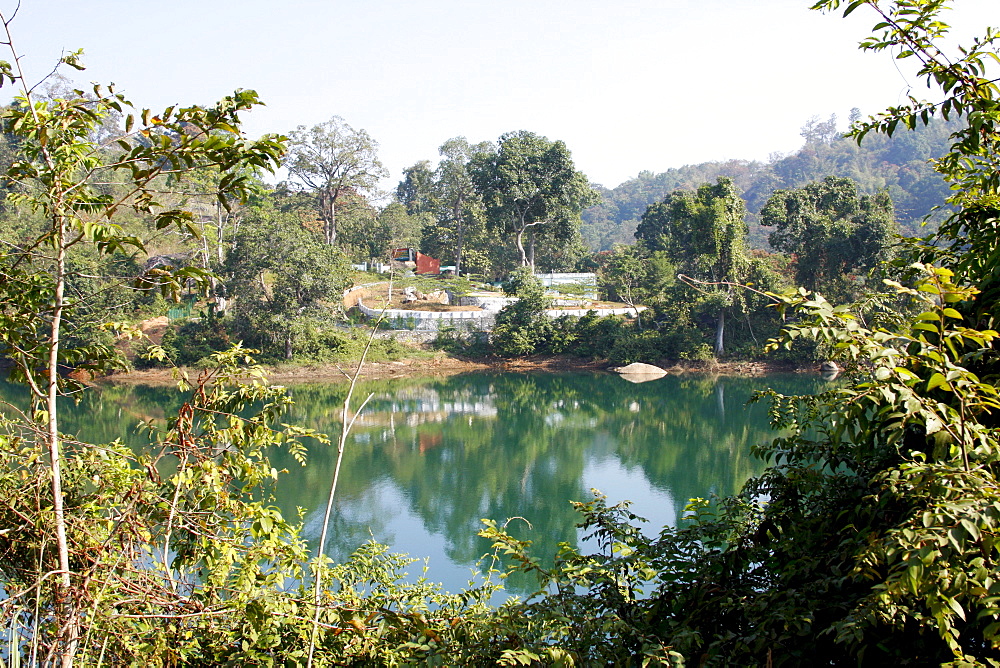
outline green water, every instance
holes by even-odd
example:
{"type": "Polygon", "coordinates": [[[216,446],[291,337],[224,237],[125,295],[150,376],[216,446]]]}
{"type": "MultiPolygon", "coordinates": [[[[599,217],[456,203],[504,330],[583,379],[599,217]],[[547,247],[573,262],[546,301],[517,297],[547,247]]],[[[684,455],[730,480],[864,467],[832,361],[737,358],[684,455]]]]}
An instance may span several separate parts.
{"type": "MultiPolygon", "coordinates": [[[[525,518],[531,525],[518,521],[515,533],[533,541],[539,555],[552,554],[561,540],[578,544],[577,517],[569,501],[588,499],[595,487],[614,501],[632,500],[634,512],[649,520],[647,534],[676,522],[689,497],[732,494],[763,466],[749,455],[750,446],[770,438],[765,405],[744,406],[753,391],[769,386],[786,393],[811,393],[824,387],[818,377],[791,375],[752,378],[672,377],[634,385],[611,373],[566,374],[470,374],[441,379],[406,379],[363,383],[356,389],[358,402],[372,392],[374,397],[357,421],[346,448],[329,539],[331,556],[342,558],[371,537],[410,555],[430,558],[428,576],[453,591],[463,586],[490,545],[475,535],[483,519],[525,518]]],[[[138,448],[145,442],[134,426],[141,420],[162,419],[180,406],[181,397],[170,388],[112,386],[84,394],[79,405],[68,405],[63,417],[63,430],[91,443],[122,439],[138,448]]],[[[311,447],[308,466],[302,468],[283,451],[273,453],[275,467],[289,470],[277,486],[277,503],[292,517],[298,507],[304,510],[305,536],[316,544],[336,458],[335,446],[311,447]]],[[[284,420],[338,435],[346,384],[311,384],[290,387],[296,405],[284,420]]],[[[3,385],[0,395],[19,404],[26,396],[21,388],[3,385]]],[[[528,583],[515,581],[511,589],[524,591],[528,583]]]]}

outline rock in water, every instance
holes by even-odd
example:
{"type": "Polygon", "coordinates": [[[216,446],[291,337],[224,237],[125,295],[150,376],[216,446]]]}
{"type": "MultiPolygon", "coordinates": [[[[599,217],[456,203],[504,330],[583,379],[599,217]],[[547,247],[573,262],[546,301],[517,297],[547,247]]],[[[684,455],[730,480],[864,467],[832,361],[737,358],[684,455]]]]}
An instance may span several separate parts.
{"type": "Polygon", "coordinates": [[[620,374],[625,379],[635,383],[644,382],[660,378],[667,374],[665,370],[654,365],[639,363],[633,363],[626,366],[612,368],[611,370],[620,374]]]}

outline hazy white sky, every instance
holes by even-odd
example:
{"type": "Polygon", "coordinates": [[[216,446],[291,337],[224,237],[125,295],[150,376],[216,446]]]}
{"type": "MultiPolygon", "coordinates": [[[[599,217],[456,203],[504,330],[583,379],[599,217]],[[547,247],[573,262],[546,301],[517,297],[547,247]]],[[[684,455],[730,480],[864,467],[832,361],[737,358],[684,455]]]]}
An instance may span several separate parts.
{"type": "MultiPolygon", "coordinates": [[[[584,0],[424,0],[286,0],[281,3],[258,0],[24,0],[12,31],[29,76],[43,77],[63,50],[84,48],[87,71],[73,76],[79,81],[114,82],[135,103],[156,109],[172,104],[207,104],[239,87],[256,89],[268,104],[245,117],[247,133],[283,132],[340,115],[355,128],[364,128],[380,143],[380,156],[392,176],[384,184],[393,188],[404,168],[421,159],[437,160],[437,147],[450,137],[463,135],[472,141],[495,140],[505,131],[528,130],[566,142],[578,166],[592,181],[612,187],[644,170],[657,172],[691,163],[734,158],[765,160],[772,151],[789,152],[801,146],[798,130],[810,116],[837,114],[844,124],[852,106],[870,114],[903,101],[910,90],[923,97],[924,84],[903,72],[889,54],[860,53],[856,46],[877,19],[866,8],[846,19],[809,10],[810,0],[623,0],[613,3],[584,0]]],[[[957,0],[950,16],[956,35],[979,33],[984,25],[1000,25],[1000,0],[957,0]]],[[[5,13],[15,6],[8,0],[0,0],[5,13]]]]}

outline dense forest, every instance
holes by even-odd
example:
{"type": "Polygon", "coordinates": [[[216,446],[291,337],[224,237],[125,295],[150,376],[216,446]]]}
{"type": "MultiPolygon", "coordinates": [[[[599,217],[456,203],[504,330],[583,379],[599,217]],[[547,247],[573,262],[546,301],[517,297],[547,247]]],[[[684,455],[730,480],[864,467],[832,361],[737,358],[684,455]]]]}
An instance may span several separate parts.
{"type": "MultiPolygon", "coordinates": [[[[0,62],[0,83],[19,92],[2,111],[5,201],[0,232],[0,353],[32,398],[31,410],[6,409],[0,421],[0,574],[2,582],[0,658],[9,665],[673,665],[997,665],[1000,659],[1000,437],[996,317],[1000,308],[1000,92],[995,75],[1000,33],[991,29],[949,58],[936,46],[947,34],[944,0],[817,0],[814,9],[866,12],[874,26],[862,49],[918,61],[919,75],[943,94],[940,102],[909,102],[855,123],[842,139],[834,121],[807,123],[802,151],[760,166],[710,165],[641,178],[609,192],[590,225],[603,248],[634,222],[634,240],[595,255],[583,244],[582,219],[601,195],[576,168],[566,144],[527,131],[507,132],[494,142],[447,141],[436,166],[424,161],[407,170],[391,204],[373,205],[372,192],[384,174],[373,139],[341,120],[251,140],[240,132],[240,114],[261,103],[255,91],[239,90],[215,105],[146,110],[112,88],[37,87],[22,74],[14,41],[9,62],[0,62]],[[305,442],[327,444],[338,471],[352,421],[365,404],[349,385],[340,408],[342,433],[328,436],[282,421],[292,399],[255,364],[251,344],[273,359],[359,359],[375,347],[372,329],[338,307],[342,289],[361,279],[350,264],[418,240],[473,279],[505,279],[504,291],[521,298],[500,311],[482,354],[519,355],[554,352],[623,360],[770,354],[834,360],[848,372],[840,385],[817,395],[794,397],[764,392],[777,438],[753,449],[769,466],[732,498],[690,501],[684,522],[647,537],[626,505],[609,507],[601,496],[574,504],[597,549],[589,554],[565,543],[548,567],[501,517],[484,521],[497,567],[537,578],[538,592],[524,600],[490,605],[495,580],[452,594],[400,578],[408,559],[370,542],[342,564],[328,559],[304,542],[301,523],[273,505],[273,447],[308,466],[305,442]],[[201,372],[178,376],[184,399],[175,416],[144,423],[150,447],[84,443],[61,432],[61,406],[88,389],[82,379],[127,366],[120,347],[139,332],[135,323],[186,294],[199,312],[146,352],[150,364],[192,359],[201,372]],[[536,269],[596,267],[606,295],[651,307],[637,318],[549,318],[536,269]],[[941,205],[946,185],[949,197],[928,239],[899,239],[895,234],[941,205]],[[282,165],[292,178],[272,189],[261,178],[282,165]],[[770,251],[751,236],[753,224],[765,228],[770,251]]],[[[379,339],[385,356],[399,353],[392,339],[379,339]]],[[[69,53],[60,64],[80,68],[78,53],[69,53]]],[[[338,490],[334,472],[327,517],[338,490]]]]}

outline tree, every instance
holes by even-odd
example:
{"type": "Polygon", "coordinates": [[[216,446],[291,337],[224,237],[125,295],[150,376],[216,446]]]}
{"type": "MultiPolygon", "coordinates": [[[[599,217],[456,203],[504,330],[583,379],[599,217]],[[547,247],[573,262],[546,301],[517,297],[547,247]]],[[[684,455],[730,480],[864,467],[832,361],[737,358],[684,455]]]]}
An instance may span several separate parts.
{"type": "Polygon", "coordinates": [[[361,193],[370,191],[376,187],[379,179],[388,175],[377,156],[378,144],[363,130],[355,130],[339,116],[333,116],[330,120],[307,129],[301,126],[289,133],[289,148],[284,163],[292,177],[308,188],[314,197],[323,226],[325,242],[333,246],[337,239],[337,200],[349,189],[361,193]]]}
{"type": "Polygon", "coordinates": [[[579,229],[581,210],[597,201],[597,196],[581,172],[576,171],[569,151],[562,141],[552,141],[526,130],[501,135],[496,153],[477,155],[472,164],[472,179],[484,202],[488,224],[514,239],[522,266],[534,266],[534,257],[525,250],[524,237],[526,232],[535,228],[548,237],[561,240],[570,240],[579,229]]]}
{"type": "MultiPolygon", "coordinates": [[[[618,299],[634,308],[639,305],[647,305],[662,298],[667,288],[675,283],[676,272],[663,251],[649,252],[641,245],[616,245],[612,250],[599,275],[602,286],[607,290],[609,298],[618,299]]],[[[637,321],[641,326],[641,314],[637,314],[637,321]]]]}
{"type": "Polygon", "coordinates": [[[856,183],[850,179],[831,176],[798,189],[775,191],[761,211],[760,220],[762,225],[775,227],[769,238],[772,247],[795,256],[796,282],[810,290],[827,292],[828,296],[849,298],[857,289],[851,290],[852,274],[866,274],[892,256],[892,238],[895,232],[892,202],[885,192],[874,195],[859,195],[856,183]]]}
{"type": "Polygon", "coordinates": [[[734,290],[733,284],[743,282],[751,269],[745,246],[747,226],[744,220],[746,209],[730,178],[719,178],[715,185],[704,184],[696,192],[677,190],[661,202],[651,205],[643,215],[634,235],[652,251],[665,251],[681,272],[701,283],[710,285],[713,292],[707,296],[715,302],[717,317],[714,351],[717,356],[724,352],[724,336],[727,310],[732,307],[742,308],[744,303],[743,290],[734,290]]]}
{"type": "Polygon", "coordinates": [[[473,145],[463,137],[456,137],[445,142],[438,150],[442,158],[435,173],[436,199],[439,205],[439,221],[454,231],[454,241],[455,275],[460,275],[467,228],[482,223],[482,202],[476,191],[469,167],[477,156],[489,156],[493,151],[493,147],[488,141],[473,145]]]}
{"type": "Polygon", "coordinates": [[[238,242],[228,256],[225,268],[231,292],[238,296],[234,306],[236,326],[246,341],[271,349],[280,345],[285,359],[291,359],[295,351],[296,335],[305,319],[325,315],[349,284],[349,268],[345,256],[340,250],[323,243],[302,227],[294,214],[282,214],[266,204],[254,208],[242,228],[238,242]]]}
{"type": "Polygon", "coordinates": [[[819,144],[831,144],[842,136],[837,127],[837,118],[836,114],[832,114],[826,122],[820,121],[818,116],[811,117],[800,130],[800,135],[805,139],[806,145],[819,144]]]}
{"type": "MultiPolygon", "coordinates": [[[[63,486],[64,446],[59,429],[59,403],[71,383],[60,372],[67,367],[110,368],[117,359],[111,350],[99,346],[71,349],[64,344],[63,323],[74,305],[65,292],[70,279],[67,254],[76,245],[91,245],[101,254],[144,248],[140,239],[123,234],[115,219],[125,211],[154,219],[156,228],[176,227],[192,236],[197,232],[190,212],[166,206],[164,192],[194,170],[211,168],[226,174],[218,183],[219,198],[245,195],[248,180],[240,171],[275,168],[283,146],[271,136],[250,142],[239,133],[239,114],[259,103],[255,92],[240,90],[213,107],[171,107],[158,114],[138,109],[113,89],[95,85],[91,96],[74,89],[71,97],[37,101],[9,39],[10,19],[1,14],[15,66],[0,62],[0,81],[20,85],[23,94],[3,114],[4,130],[17,139],[21,157],[7,170],[6,179],[17,186],[7,200],[15,207],[37,211],[47,224],[36,240],[5,252],[0,275],[4,325],[0,330],[0,348],[16,365],[11,377],[27,384],[41,409],[34,413],[45,438],[56,549],[54,563],[49,549],[42,568],[57,577],[51,613],[57,627],[47,661],[71,666],[80,638],[81,611],[76,605],[79,582],[70,555],[63,486]],[[104,146],[92,140],[107,114],[123,114],[125,132],[104,146]],[[120,181],[126,185],[122,192],[110,192],[104,185],[120,181]]],[[[78,52],[64,57],[61,63],[79,68],[78,52]]]]}
{"type": "Polygon", "coordinates": [[[434,212],[437,207],[435,187],[435,175],[429,160],[422,160],[403,170],[404,179],[398,184],[396,191],[396,199],[406,207],[407,213],[412,214],[434,212]]]}

